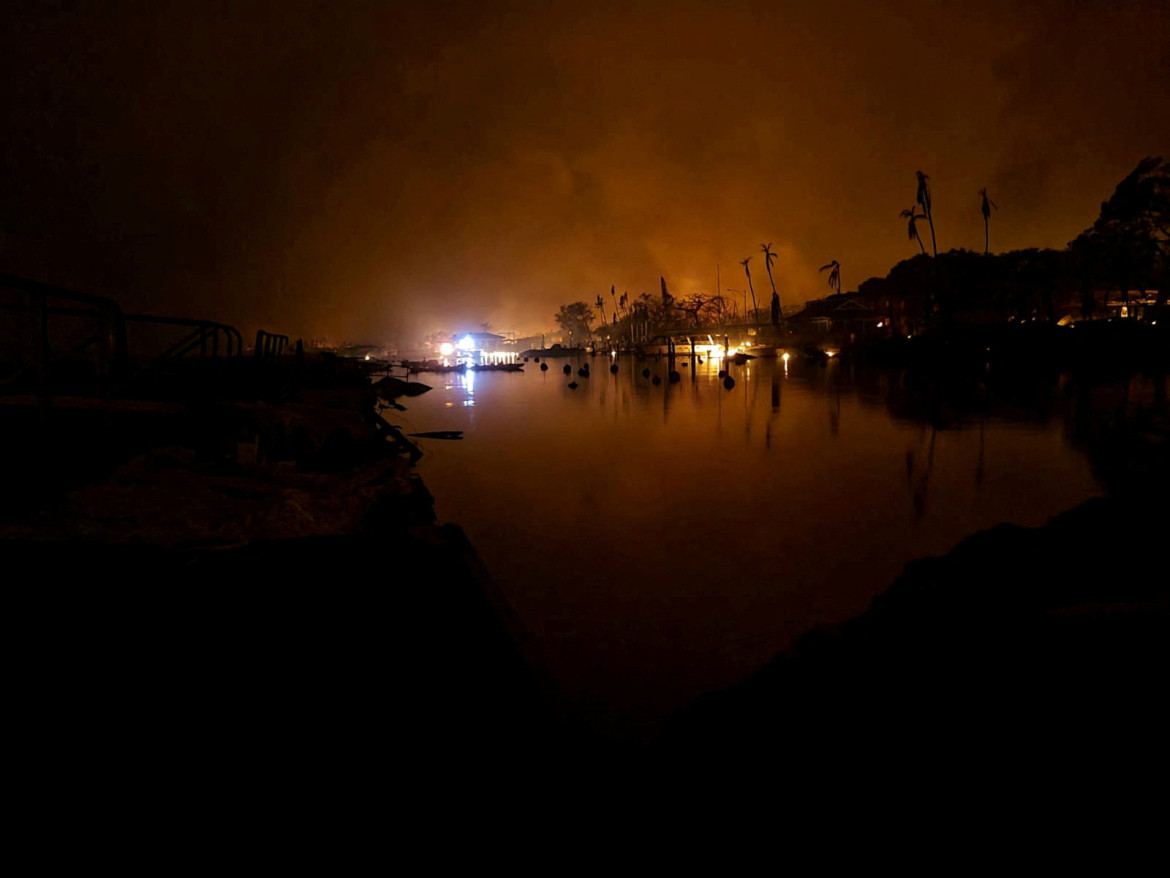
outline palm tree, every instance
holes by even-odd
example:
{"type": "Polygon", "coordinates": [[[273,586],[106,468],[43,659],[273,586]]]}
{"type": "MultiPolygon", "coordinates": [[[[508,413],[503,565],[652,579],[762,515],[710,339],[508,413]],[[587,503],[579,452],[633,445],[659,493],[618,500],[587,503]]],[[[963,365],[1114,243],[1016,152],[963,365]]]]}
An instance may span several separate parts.
{"type": "Polygon", "coordinates": [[[753,320],[758,322],[758,309],[751,278],[749,264],[751,257],[749,256],[739,263],[745,268],[745,272],[749,285],[753,306],[753,320]]]}
{"type": "Polygon", "coordinates": [[[761,245],[763,251],[765,256],[766,268],[773,293],[772,301],[773,323],[777,327],[783,322],[783,317],[778,294],[775,285],[771,270],[771,264],[777,257],[775,253],[771,251],[771,242],[761,245]]]}
{"type": "Polygon", "coordinates": [[[982,198],[981,210],[985,224],[985,256],[989,251],[989,219],[992,208],[998,209],[994,202],[989,199],[986,188],[983,188],[979,191],[982,198]]]}
{"type": "Polygon", "coordinates": [[[925,249],[922,241],[916,226],[916,220],[926,218],[925,214],[918,213],[916,207],[902,210],[899,217],[908,220],[908,239],[915,240],[919,243],[922,254],[925,255],[925,249]]]}
{"type": "Polygon", "coordinates": [[[830,272],[828,279],[828,285],[836,290],[838,296],[841,291],[840,266],[839,262],[834,259],[829,263],[821,267],[818,271],[823,272],[828,268],[830,272]]]}
{"type": "Polygon", "coordinates": [[[927,218],[930,226],[932,238],[932,250],[935,257],[937,257],[937,248],[932,215],[931,197],[928,183],[929,177],[920,170],[916,174],[918,185],[916,197],[917,204],[921,206],[925,217],[927,218]]]}
{"type": "Polygon", "coordinates": [[[600,311],[603,323],[603,326],[607,325],[604,310],[604,302],[602,297],[599,293],[596,300],[596,304],[600,311]]]}

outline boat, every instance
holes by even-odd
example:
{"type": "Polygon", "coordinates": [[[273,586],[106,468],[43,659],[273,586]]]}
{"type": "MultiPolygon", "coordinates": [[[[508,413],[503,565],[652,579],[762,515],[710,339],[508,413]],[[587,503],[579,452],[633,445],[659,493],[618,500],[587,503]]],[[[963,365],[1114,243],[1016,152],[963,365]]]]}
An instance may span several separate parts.
{"type": "Polygon", "coordinates": [[[412,374],[418,374],[423,372],[436,373],[463,373],[467,371],[484,372],[496,371],[517,372],[523,369],[523,363],[489,363],[472,365],[465,363],[453,364],[443,364],[437,361],[430,360],[404,363],[412,374]]]}
{"type": "Polygon", "coordinates": [[[434,360],[427,360],[425,361],[404,361],[403,365],[406,366],[411,374],[418,374],[424,372],[438,373],[451,372],[464,372],[466,367],[465,364],[455,365],[446,365],[434,360]]]}
{"type": "Polygon", "coordinates": [[[754,344],[740,348],[738,352],[754,358],[776,358],[781,352],[779,348],[773,344],[754,344]]]}
{"type": "Polygon", "coordinates": [[[477,372],[488,371],[517,372],[522,371],[523,367],[523,363],[490,363],[488,364],[471,365],[470,369],[477,372]]]}
{"type": "Polygon", "coordinates": [[[534,358],[538,359],[542,357],[548,358],[559,357],[578,357],[588,355],[591,351],[582,347],[565,347],[559,344],[554,344],[550,347],[546,348],[534,348],[523,351],[520,356],[527,358],[534,358]]]}
{"type": "Polygon", "coordinates": [[[724,347],[706,333],[698,334],[693,336],[667,335],[655,336],[648,341],[637,345],[636,352],[639,356],[669,356],[673,354],[676,357],[705,356],[719,356],[724,347]]]}

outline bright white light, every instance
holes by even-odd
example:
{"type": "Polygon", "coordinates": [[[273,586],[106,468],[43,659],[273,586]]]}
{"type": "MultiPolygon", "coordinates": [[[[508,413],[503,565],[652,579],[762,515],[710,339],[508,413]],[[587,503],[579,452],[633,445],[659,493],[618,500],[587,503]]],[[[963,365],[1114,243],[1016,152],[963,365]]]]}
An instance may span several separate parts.
{"type": "Polygon", "coordinates": [[[466,335],[457,342],[457,346],[460,350],[469,351],[474,349],[475,343],[473,339],[470,335],[466,335]]]}
{"type": "Polygon", "coordinates": [[[885,325],[883,321],[879,321],[876,325],[877,328],[881,328],[885,325]]]}
{"type": "Polygon", "coordinates": [[[786,363],[788,362],[790,357],[789,353],[786,352],[782,354],[782,360],[786,363]]]}
{"type": "Polygon", "coordinates": [[[369,355],[365,355],[365,358],[364,356],[365,361],[369,361],[370,360],[370,356],[369,355]]]}
{"type": "Polygon", "coordinates": [[[449,356],[455,352],[455,346],[449,342],[444,342],[439,347],[439,353],[443,356],[449,356]]]}

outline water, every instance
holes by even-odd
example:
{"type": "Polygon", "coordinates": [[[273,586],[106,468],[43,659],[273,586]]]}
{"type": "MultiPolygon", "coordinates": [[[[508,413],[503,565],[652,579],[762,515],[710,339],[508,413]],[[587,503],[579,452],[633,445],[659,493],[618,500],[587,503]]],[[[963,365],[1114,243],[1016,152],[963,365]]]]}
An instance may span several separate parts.
{"type": "Polygon", "coordinates": [[[716,361],[678,368],[682,380],[669,383],[666,361],[590,358],[591,378],[575,375],[582,361],[550,360],[548,372],[529,362],[524,372],[418,376],[434,390],[403,401],[409,410],[389,418],[409,431],[463,430],[463,441],[418,440],[426,452],[417,469],[435,499],[438,518],[461,525],[502,590],[538,661],[567,702],[598,729],[613,734],[642,734],[699,695],[742,680],[812,627],[836,624],[858,614],[914,559],[944,553],[969,534],[1005,521],[1033,527],[1103,491],[1084,456],[1070,440],[1071,406],[1058,378],[1011,384],[1011,392],[996,396],[993,375],[977,376],[969,396],[948,397],[932,385],[908,390],[898,374],[862,371],[847,363],[759,360],[732,369],[735,387],[725,390],[716,361]],[[659,387],[641,376],[643,367],[663,377],[659,387]]]}

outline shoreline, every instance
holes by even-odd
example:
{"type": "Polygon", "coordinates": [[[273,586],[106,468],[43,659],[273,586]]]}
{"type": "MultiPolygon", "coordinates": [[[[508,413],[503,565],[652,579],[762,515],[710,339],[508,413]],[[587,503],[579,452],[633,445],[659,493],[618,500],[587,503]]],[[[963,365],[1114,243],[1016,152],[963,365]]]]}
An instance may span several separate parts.
{"type": "MultiPolygon", "coordinates": [[[[590,730],[533,661],[502,597],[459,526],[435,524],[426,488],[409,467],[376,462],[410,458],[360,417],[350,421],[350,441],[318,429],[300,472],[253,459],[259,444],[236,440],[237,421],[224,417],[232,442],[209,444],[237,458],[216,468],[163,447],[114,469],[100,502],[140,494],[150,480],[189,492],[163,495],[116,541],[78,527],[7,529],[3,546],[10,568],[35,571],[5,595],[22,668],[18,697],[41,732],[33,747],[65,752],[84,744],[59,770],[89,773],[95,746],[136,784],[159,770],[177,782],[235,787],[240,776],[260,770],[277,786],[288,762],[312,773],[335,761],[365,771],[391,739],[409,761],[449,778],[538,774],[585,786],[617,775],[670,786],[684,777],[712,779],[733,764],[742,770],[783,772],[785,783],[811,789],[830,777],[849,785],[893,759],[905,776],[971,772],[975,765],[1026,772],[1042,741],[1057,741],[1048,757],[1073,761],[1079,771],[1114,779],[1153,761],[1170,729],[1154,710],[1170,660],[1170,599],[1158,548],[1170,521],[1163,503],[1166,467],[1142,468],[1139,485],[1062,513],[1038,529],[1003,525],[970,536],[942,556],[913,561],[864,614],[832,630],[814,630],[743,683],[702,697],[667,720],[649,742],[606,738],[590,730]],[[341,483],[354,486],[345,526],[330,518],[341,506],[300,509],[328,527],[288,532],[289,519],[255,511],[287,507],[293,489],[339,503],[341,483]],[[212,492],[233,517],[252,508],[250,536],[216,531],[218,507],[191,500],[212,492]],[[205,539],[165,542],[180,523],[205,539]],[[178,755],[193,752],[207,778],[194,777],[178,755]],[[145,743],[133,730],[154,727],[156,739],[145,743]],[[267,519],[274,536],[256,536],[267,519]]],[[[244,408],[273,429],[293,422],[274,405],[244,408]]],[[[124,508],[114,503],[106,523],[126,527],[124,508]]],[[[161,433],[171,438],[191,426],[182,420],[161,433]]],[[[347,405],[366,395],[346,392],[332,400],[347,405]]]]}

